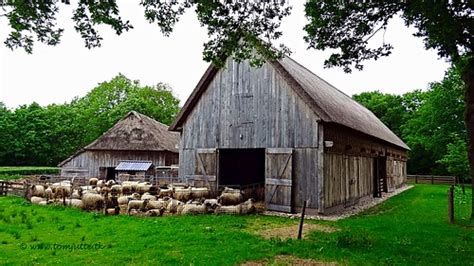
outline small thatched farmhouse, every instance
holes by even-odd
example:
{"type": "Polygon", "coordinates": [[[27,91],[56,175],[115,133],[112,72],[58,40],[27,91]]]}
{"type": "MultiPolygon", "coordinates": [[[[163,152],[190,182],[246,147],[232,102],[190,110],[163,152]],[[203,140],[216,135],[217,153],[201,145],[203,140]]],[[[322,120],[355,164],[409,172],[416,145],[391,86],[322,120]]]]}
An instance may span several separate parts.
{"type": "Polygon", "coordinates": [[[155,169],[150,169],[151,167],[169,165],[178,163],[178,154],[179,134],[167,130],[167,126],[145,115],[133,111],[129,113],[101,136],[90,144],[86,146],[69,158],[60,163],[61,171],[61,175],[65,177],[72,177],[76,176],[85,177],[97,177],[109,179],[114,177],[116,172],[116,166],[118,171],[130,173],[138,172],[153,173],[155,169]]]}
{"type": "Polygon", "coordinates": [[[394,189],[405,181],[406,175],[407,145],[386,127],[374,114],[328,83],[292,59],[286,57],[278,61],[267,62],[260,68],[252,68],[247,61],[239,63],[228,58],[224,69],[209,67],[170,128],[181,133],[179,176],[183,178],[205,185],[217,190],[225,186],[252,187],[263,186],[267,209],[291,212],[296,211],[302,206],[303,200],[308,200],[309,212],[328,213],[352,204],[364,197],[380,196],[382,192],[394,189]]]}

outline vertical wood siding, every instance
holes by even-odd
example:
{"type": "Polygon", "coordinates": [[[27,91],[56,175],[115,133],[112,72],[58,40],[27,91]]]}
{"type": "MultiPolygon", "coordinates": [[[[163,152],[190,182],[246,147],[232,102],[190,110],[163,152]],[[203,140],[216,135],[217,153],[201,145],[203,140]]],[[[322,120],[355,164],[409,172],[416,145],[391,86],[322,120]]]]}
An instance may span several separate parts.
{"type": "Polygon", "coordinates": [[[212,80],[183,125],[180,149],[180,178],[189,178],[196,174],[196,149],[205,148],[294,148],[293,173],[293,202],[296,207],[301,206],[302,200],[310,198],[309,208],[318,208],[319,201],[318,186],[318,118],[310,108],[300,99],[277,73],[271,65],[267,64],[257,69],[251,68],[247,61],[239,63],[233,61],[229,58],[224,69],[220,70],[212,80]]]}
{"type": "Polygon", "coordinates": [[[361,156],[352,156],[335,153],[326,153],[324,157],[324,182],[325,186],[324,195],[325,208],[336,207],[334,206],[352,204],[360,198],[365,196],[372,195],[373,191],[373,176],[374,158],[361,156]]]}
{"type": "Polygon", "coordinates": [[[131,151],[86,151],[77,155],[64,165],[61,168],[61,175],[66,177],[72,175],[74,171],[81,170],[87,170],[87,177],[99,177],[99,167],[114,167],[118,165],[119,161],[124,160],[141,160],[152,161],[155,166],[169,165],[178,163],[178,154],[169,152],[153,152],[131,151]]]}

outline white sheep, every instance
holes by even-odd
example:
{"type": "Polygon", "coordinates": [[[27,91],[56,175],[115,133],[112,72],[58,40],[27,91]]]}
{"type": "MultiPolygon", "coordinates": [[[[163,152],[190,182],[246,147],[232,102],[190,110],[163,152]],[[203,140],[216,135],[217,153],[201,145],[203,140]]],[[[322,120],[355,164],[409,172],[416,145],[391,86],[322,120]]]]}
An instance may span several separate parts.
{"type": "Polygon", "coordinates": [[[148,202],[148,200],[130,200],[128,203],[127,209],[127,213],[130,214],[130,211],[134,209],[137,210],[143,211],[146,210],[148,202]]]}
{"type": "Polygon", "coordinates": [[[100,194],[87,193],[85,194],[84,194],[82,199],[83,203],[83,209],[88,210],[100,210],[102,209],[104,204],[104,200],[103,196],[99,195],[100,194]]]}
{"type": "Polygon", "coordinates": [[[151,201],[154,200],[156,200],[156,197],[152,195],[147,192],[145,193],[141,196],[141,200],[143,200],[147,199],[151,201]]]}
{"type": "Polygon", "coordinates": [[[240,214],[252,214],[256,212],[256,209],[254,204],[254,200],[253,199],[249,199],[243,203],[240,204],[240,214]]]}
{"type": "Polygon", "coordinates": [[[204,188],[192,188],[191,191],[191,198],[195,199],[208,198],[209,198],[210,192],[208,188],[202,187],[204,188]]]}
{"type": "Polygon", "coordinates": [[[178,200],[181,201],[188,201],[191,197],[191,188],[175,188],[173,192],[173,197],[178,200]]]}
{"type": "Polygon", "coordinates": [[[32,185],[31,188],[32,192],[32,196],[43,197],[45,196],[45,190],[44,186],[40,185],[32,185]]]}
{"type": "Polygon", "coordinates": [[[241,213],[241,207],[240,205],[228,206],[218,205],[215,210],[215,213],[218,214],[230,214],[237,215],[241,213]]]}
{"type": "Polygon", "coordinates": [[[51,187],[49,187],[45,189],[45,197],[49,199],[52,199],[53,197],[53,192],[51,187]]]}
{"type": "Polygon", "coordinates": [[[159,195],[159,197],[163,198],[164,197],[172,197],[173,195],[173,190],[170,188],[160,188],[159,195]]]}
{"type": "Polygon", "coordinates": [[[120,196],[117,200],[118,204],[120,205],[124,205],[128,204],[128,203],[130,199],[130,197],[128,196],[120,196]]]}
{"type": "Polygon", "coordinates": [[[42,201],[46,201],[46,199],[41,197],[36,196],[32,196],[30,200],[32,202],[30,203],[37,204],[38,204],[42,201]]]}
{"type": "Polygon", "coordinates": [[[150,185],[146,183],[139,183],[136,188],[136,192],[140,193],[141,194],[145,194],[143,193],[149,192],[151,185],[150,185]]]}
{"type": "Polygon", "coordinates": [[[162,216],[165,210],[165,208],[160,208],[162,209],[152,209],[148,210],[145,214],[147,216],[154,217],[158,216],[162,216]]]}
{"type": "Polygon", "coordinates": [[[223,205],[236,205],[242,202],[243,197],[240,190],[228,188],[226,187],[219,198],[218,197],[218,202],[223,205]]]}
{"type": "Polygon", "coordinates": [[[161,199],[157,199],[159,200],[150,200],[147,205],[147,208],[150,209],[159,209],[163,208],[166,209],[169,202],[161,199]]]}
{"type": "Polygon", "coordinates": [[[112,184],[110,191],[111,189],[111,193],[120,194],[122,193],[122,186],[117,184],[113,185],[112,184]]]}
{"type": "Polygon", "coordinates": [[[215,209],[218,205],[218,200],[216,199],[207,199],[202,203],[207,206],[208,210],[215,210],[215,209]]]}
{"type": "Polygon", "coordinates": [[[178,210],[178,206],[183,205],[183,203],[178,200],[174,199],[170,199],[168,203],[166,208],[167,212],[172,213],[176,213],[178,210]]]}
{"type": "Polygon", "coordinates": [[[83,204],[82,200],[78,199],[69,199],[68,201],[67,199],[67,204],[68,202],[69,206],[82,209],[83,208],[83,204]]]}
{"type": "Polygon", "coordinates": [[[190,214],[203,214],[207,212],[207,210],[206,205],[202,204],[196,204],[190,203],[192,204],[184,204],[184,205],[180,213],[181,214],[185,215],[190,214]]]}
{"type": "Polygon", "coordinates": [[[97,179],[99,178],[90,178],[89,181],[89,186],[96,186],[99,180],[97,179]]]}

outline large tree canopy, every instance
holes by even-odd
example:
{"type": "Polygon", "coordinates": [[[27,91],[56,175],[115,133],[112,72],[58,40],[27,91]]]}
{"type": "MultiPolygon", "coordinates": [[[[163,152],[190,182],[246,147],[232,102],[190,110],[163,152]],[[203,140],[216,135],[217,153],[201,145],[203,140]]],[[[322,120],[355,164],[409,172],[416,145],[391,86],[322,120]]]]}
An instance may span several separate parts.
{"type": "Polygon", "coordinates": [[[170,124],[179,110],[179,101],[173,94],[169,86],[160,83],[155,86],[143,86],[137,81],[133,81],[120,74],[111,80],[101,83],[84,97],[74,99],[71,103],[49,105],[44,108],[36,103],[21,106],[13,110],[9,110],[0,101],[0,161],[0,165],[43,165],[54,166],[72,154],[98,137],[107,130],[127,113],[134,110],[149,116],[165,124],[170,124]]]}

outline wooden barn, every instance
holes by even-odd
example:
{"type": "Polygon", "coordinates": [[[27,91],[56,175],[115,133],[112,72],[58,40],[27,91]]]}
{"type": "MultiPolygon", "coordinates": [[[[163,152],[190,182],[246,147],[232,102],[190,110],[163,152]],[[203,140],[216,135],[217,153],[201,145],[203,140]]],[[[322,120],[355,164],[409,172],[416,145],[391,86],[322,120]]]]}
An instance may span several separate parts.
{"type": "Polygon", "coordinates": [[[199,185],[206,185],[217,191],[225,186],[254,187],[262,186],[267,209],[290,212],[299,211],[304,200],[308,200],[309,213],[329,213],[353,204],[365,197],[379,197],[382,192],[392,190],[403,183],[406,178],[407,145],[388,128],[371,112],[345,94],[290,58],[286,57],[276,61],[268,61],[260,68],[252,68],[247,61],[238,63],[228,57],[224,68],[219,70],[212,65],[208,68],[169,130],[181,133],[179,177],[199,185]]]}
{"type": "Polygon", "coordinates": [[[111,179],[115,176],[115,169],[122,161],[144,161],[154,166],[160,166],[177,164],[179,156],[178,152],[179,138],[179,134],[169,131],[167,126],[145,115],[133,111],[129,113],[101,136],[90,144],[86,146],[70,157],[59,164],[61,168],[61,176],[66,177],[95,177],[111,179]]]}

